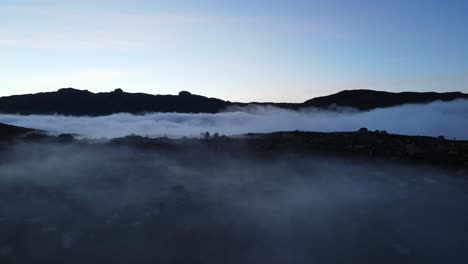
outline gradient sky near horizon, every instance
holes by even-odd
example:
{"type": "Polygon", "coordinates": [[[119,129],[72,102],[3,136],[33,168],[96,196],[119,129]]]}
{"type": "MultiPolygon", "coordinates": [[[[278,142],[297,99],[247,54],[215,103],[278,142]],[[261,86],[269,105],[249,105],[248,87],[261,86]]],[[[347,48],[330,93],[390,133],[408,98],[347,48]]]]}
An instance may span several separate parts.
{"type": "Polygon", "coordinates": [[[301,102],[313,97],[330,94],[345,89],[371,89],[393,91],[468,91],[468,1],[406,0],[317,1],[313,0],[169,0],[0,0],[0,96],[58,90],[62,86],[101,92],[121,88],[128,92],[142,92],[154,94],[176,94],[183,89],[193,93],[235,101],[268,101],[301,102]]]}

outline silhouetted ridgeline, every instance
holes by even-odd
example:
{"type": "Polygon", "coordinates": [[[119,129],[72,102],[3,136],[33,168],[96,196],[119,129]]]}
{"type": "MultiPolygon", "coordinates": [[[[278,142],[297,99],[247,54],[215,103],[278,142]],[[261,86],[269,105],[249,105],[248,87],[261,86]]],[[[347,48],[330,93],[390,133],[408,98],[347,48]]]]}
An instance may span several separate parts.
{"type": "Polygon", "coordinates": [[[155,112],[192,112],[196,113],[201,112],[214,113],[219,111],[230,104],[222,100],[195,95],[185,92],[181,92],[178,96],[168,95],[152,95],[140,93],[127,93],[119,89],[109,93],[93,93],[86,90],[79,90],[71,88],[65,88],[54,92],[12,96],[0,98],[0,112],[7,113],[32,114],[53,114],[98,116],[124,112],[132,113],[155,112]]]}
{"type": "MultiPolygon", "coordinates": [[[[208,113],[216,113],[231,107],[249,105],[245,103],[238,103],[196,95],[184,91],[177,95],[154,95],[139,93],[126,93],[120,89],[107,93],[93,93],[86,90],[79,90],[71,88],[65,88],[54,92],[9,96],[0,98],[0,112],[15,114],[57,114],[83,116],[81,115],[94,116],[107,115],[123,112],[137,114],[147,112],[208,113]]],[[[468,94],[458,92],[448,93],[417,93],[413,92],[393,93],[368,90],[344,91],[328,96],[314,98],[303,103],[251,103],[261,105],[271,105],[277,107],[289,109],[296,109],[308,107],[328,108],[334,106],[352,107],[361,110],[368,110],[411,103],[427,103],[439,100],[448,101],[457,99],[468,98],[468,94]]]]}
{"type": "Polygon", "coordinates": [[[409,92],[393,93],[381,91],[365,90],[346,90],[329,96],[319,97],[307,101],[302,105],[323,108],[335,104],[341,106],[352,107],[361,110],[372,110],[370,109],[389,107],[412,103],[427,103],[439,100],[444,101],[449,101],[457,99],[464,99],[468,98],[468,94],[464,94],[460,92],[450,92],[446,93],[426,92],[422,93],[414,92],[409,92]]]}

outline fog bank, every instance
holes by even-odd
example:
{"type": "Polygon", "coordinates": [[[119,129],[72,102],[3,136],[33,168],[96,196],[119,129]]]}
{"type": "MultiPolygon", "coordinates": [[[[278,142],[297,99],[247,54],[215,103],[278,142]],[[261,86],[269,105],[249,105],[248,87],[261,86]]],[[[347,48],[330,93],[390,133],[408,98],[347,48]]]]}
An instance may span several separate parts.
{"type": "Polygon", "coordinates": [[[144,115],[119,114],[97,117],[70,117],[55,115],[32,115],[28,116],[10,115],[0,115],[0,123],[4,123],[14,125],[46,130],[58,133],[76,133],[88,138],[109,138],[120,137],[132,134],[147,136],[167,136],[171,137],[196,136],[205,131],[214,132],[227,135],[243,134],[253,132],[263,133],[279,131],[291,131],[295,130],[327,132],[340,131],[355,131],[362,127],[366,127],[372,130],[385,130],[391,133],[413,135],[437,136],[442,135],[448,138],[468,139],[468,99],[449,102],[436,102],[424,105],[408,105],[379,109],[367,112],[357,112],[349,111],[333,112],[314,109],[306,109],[299,111],[293,111],[269,107],[255,107],[251,106],[240,111],[210,114],[149,113],[144,115]]]}
{"type": "Polygon", "coordinates": [[[221,156],[216,153],[182,153],[175,155],[150,151],[138,151],[124,147],[106,147],[102,146],[22,144],[0,153],[0,262],[5,263],[27,263],[53,260],[62,263],[85,263],[87,259],[105,258],[113,263],[132,263],[146,260],[150,263],[285,263],[359,263],[464,263],[468,261],[467,244],[468,200],[466,179],[450,175],[442,170],[363,160],[354,160],[286,155],[257,160],[234,154],[221,156]]]}

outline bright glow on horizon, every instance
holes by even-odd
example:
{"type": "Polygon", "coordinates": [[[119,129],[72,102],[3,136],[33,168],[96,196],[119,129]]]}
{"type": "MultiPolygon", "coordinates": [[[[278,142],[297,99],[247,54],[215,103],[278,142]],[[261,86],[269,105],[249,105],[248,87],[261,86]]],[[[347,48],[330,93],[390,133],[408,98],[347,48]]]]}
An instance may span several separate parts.
{"type": "Polygon", "coordinates": [[[182,90],[211,97],[240,102],[261,101],[302,102],[313,97],[330,94],[345,89],[373,89],[393,91],[468,91],[468,34],[466,30],[468,3],[461,1],[389,1],[376,3],[372,1],[313,1],[307,0],[285,1],[276,0],[268,1],[218,1],[206,0],[194,1],[104,0],[100,1],[6,0],[0,6],[0,73],[0,96],[58,90],[62,87],[72,87],[98,92],[110,91],[118,87],[130,92],[141,92],[153,94],[176,94],[182,90]]]}

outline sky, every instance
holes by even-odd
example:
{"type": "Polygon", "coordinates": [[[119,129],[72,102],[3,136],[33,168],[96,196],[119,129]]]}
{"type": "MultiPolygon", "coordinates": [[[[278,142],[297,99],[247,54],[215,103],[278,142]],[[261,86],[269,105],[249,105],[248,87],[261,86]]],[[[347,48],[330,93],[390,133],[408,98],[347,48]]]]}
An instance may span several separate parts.
{"type": "Polygon", "coordinates": [[[104,93],[119,87],[128,92],[141,92],[153,94],[175,94],[183,90],[202,95],[234,101],[297,102],[347,89],[371,89],[393,91],[457,91],[468,92],[468,8],[468,1],[412,0],[350,0],[346,1],[284,0],[166,0],[0,0],[0,96],[51,91],[64,87],[71,87],[104,93]]]}

